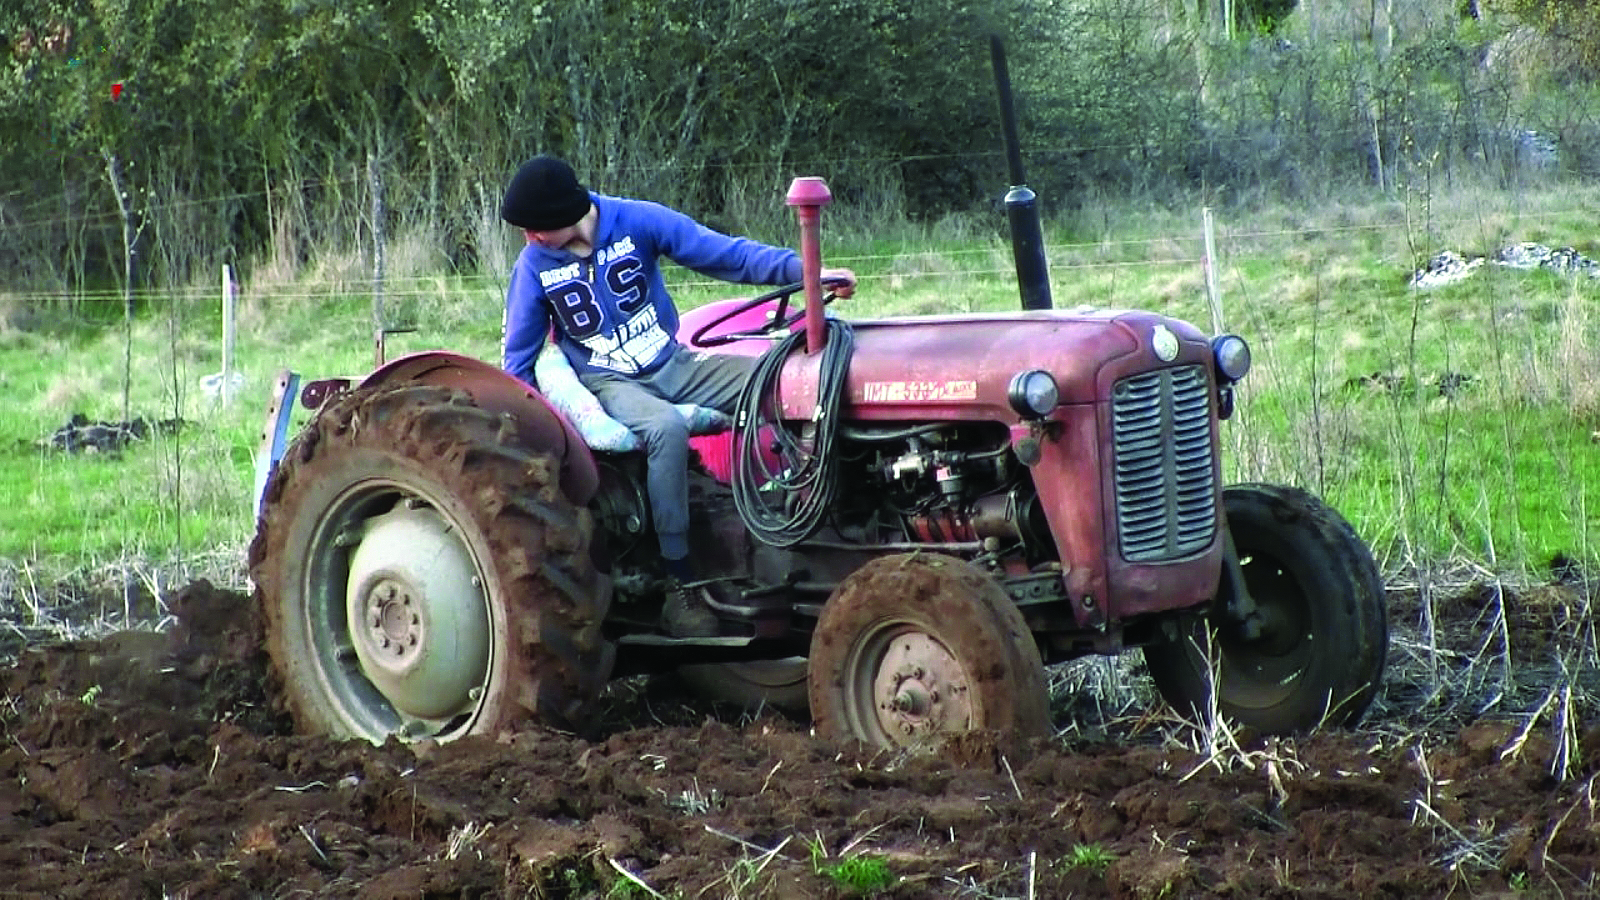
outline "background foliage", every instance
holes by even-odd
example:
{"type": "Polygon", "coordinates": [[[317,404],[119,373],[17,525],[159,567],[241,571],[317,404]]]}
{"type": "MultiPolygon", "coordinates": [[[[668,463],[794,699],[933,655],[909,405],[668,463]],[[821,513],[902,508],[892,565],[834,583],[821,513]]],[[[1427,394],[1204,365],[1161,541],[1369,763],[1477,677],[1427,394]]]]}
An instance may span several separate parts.
{"type": "Polygon", "coordinates": [[[129,205],[139,286],[190,284],[231,261],[249,274],[298,275],[321,247],[359,248],[373,227],[369,162],[381,181],[388,232],[416,231],[442,264],[462,269],[503,266],[506,235],[494,211],[500,185],[519,161],[541,150],[566,155],[594,187],[678,204],[724,228],[764,233],[779,221],[770,199],[796,174],[823,174],[859,221],[930,219],[990,203],[1005,191],[987,35],[1006,36],[1027,138],[1030,181],[1058,211],[1097,195],[1207,198],[1210,203],[1324,197],[1353,184],[1389,191],[1420,179],[1517,179],[1542,170],[1594,171],[1597,102],[1571,75],[1592,61],[1590,15],[1585,3],[1509,0],[1497,6],[1373,3],[1359,10],[1324,1],[1205,4],[1174,0],[572,0],[560,3],[480,0],[12,0],[0,15],[0,269],[14,286],[78,292],[122,279],[123,224],[108,172],[115,161],[129,205]]]}
{"type": "MultiPolygon", "coordinates": [[[[500,188],[518,162],[541,150],[566,155],[595,188],[667,201],[725,229],[792,243],[792,221],[779,200],[793,175],[826,175],[837,200],[828,213],[828,258],[863,275],[851,314],[867,316],[1014,308],[1018,299],[997,202],[1006,186],[987,36],[1006,36],[1029,175],[1045,207],[1056,303],[1139,306],[1206,323],[1196,206],[1219,210],[1218,264],[1233,326],[1253,340],[1259,364],[1232,428],[1228,477],[1305,484],[1347,513],[1393,573],[1461,559],[1497,571],[1547,568],[1560,557],[1596,560],[1595,443],[1600,437],[1593,279],[1499,276],[1424,295],[1405,278],[1440,248],[1487,255],[1518,239],[1596,250],[1591,178],[1600,168],[1600,98],[1586,62],[1587,4],[1553,0],[1198,3],[1187,0],[568,0],[562,4],[500,0],[9,0],[0,9],[0,450],[0,551],[0,601],[12,559],[31,575],[39,560],[207,558],[234,566],[254,524],[246,496],[270,375],[286,364],[320,376],[369,368],[373,320],[420,329],[395,339],[394,352],[440,346],[495,359],[506,268],[521,239],[497,217],[500,188]],[[183,419],[195,426],[92,461],[51,450],[46,436],[79,410],[96,419],[183,419]],[[243,284],[233,371],[249,376],[231,409],[197,390],[198,379],[220,373],[217,270],[231,263],[243,284]],[[1447,397],[1431,386],[1465,377],[1471,389],[1447,397]]],[[[674,283],[680,303],[727,296],[726,286],[674,283]]]]}

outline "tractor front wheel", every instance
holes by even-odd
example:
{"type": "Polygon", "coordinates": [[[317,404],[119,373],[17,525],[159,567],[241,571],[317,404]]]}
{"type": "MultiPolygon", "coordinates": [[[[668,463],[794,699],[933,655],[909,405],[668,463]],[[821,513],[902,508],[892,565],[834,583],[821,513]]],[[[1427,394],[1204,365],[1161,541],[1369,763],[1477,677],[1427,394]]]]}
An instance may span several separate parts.
{"type": "Polygon", "coordinates": [[[611,671],[613,650],[599,632],[609,599],[609,581],[596,572],[589,556],[590,516],[561,493],[559,467],[547,453],[518,445],[515,427],[476,405],[464,392],[414,383],[357,390],[337,398],[315,418],[279,463],[268,487],[250,559],[274,680],[299,730],[344,738],[438,740],[515,730],[531,722],[572,724],[599,693],[611,671]]]}
{"type": "Polygon", "coordinates": [[[808,688],[812,716],[821,735],[884,747],[929,745],[968,732],[991,732],[1007,742],[1049,734],[1050,728],[1043,664],[1029,629],[1009,597],[983,572],[960,559],[930,554],[899,554],[876,559],[847,577],[825,605],[810,644],[808,688]]]}
{"type": "Polygon", "coordinates": [[[1344,519],[1310,493],[1290,487],[1252,484],[1229,487],[1224,496],[1227,520],[1242,577],[1258,613],[1253,623],[1237,621],[1218,609],[1210,617],[1187,618],[1174,633],[1144,648],[1144,656],[1158,691],[1181,714],[1206,722],[1216,715],[1265,733],[1292,733],[1323,725],[1353,725],[1364,714],[1380,686],[1387,648],[1387,620],[1383,584],[1369,550],[1344,519]]]}

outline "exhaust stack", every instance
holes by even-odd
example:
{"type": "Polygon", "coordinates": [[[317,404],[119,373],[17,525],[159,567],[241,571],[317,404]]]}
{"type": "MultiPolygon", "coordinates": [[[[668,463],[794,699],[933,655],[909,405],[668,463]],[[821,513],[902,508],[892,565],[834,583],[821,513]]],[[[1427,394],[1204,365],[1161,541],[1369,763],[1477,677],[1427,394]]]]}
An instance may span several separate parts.
{"type": "Polygon", "coordinates": [[[1003,44],[999,36],[991,37],[991,56],[999,97],[1001,118],[1011,186],[1004,199],[1010,229],[1022,308],[1028,310],[1052,308],[1052,300],[1036,193],[1026,186],[1010,81],[1003,44]]]}
{"type": "Polygon", "coordinates": [[[831,202],[831,193],[823,178],[815,176],[801,176],[793,180],[786,196],[786,204],[795,209],[800,228],[800,244],[805,302],[806,353],[817,354],[826,342],[826,329],[821,281],[820,221],[822,208],[831,202]]]}

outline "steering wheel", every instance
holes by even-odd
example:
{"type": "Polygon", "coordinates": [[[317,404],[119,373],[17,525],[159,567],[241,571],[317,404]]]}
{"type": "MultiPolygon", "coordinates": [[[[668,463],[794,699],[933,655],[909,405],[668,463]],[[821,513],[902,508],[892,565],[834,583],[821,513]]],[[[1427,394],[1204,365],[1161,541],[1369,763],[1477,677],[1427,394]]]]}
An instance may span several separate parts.
{"type": "MultiPolygon", "coordinates": [[[[741,304],[718,316],[695,331],[690,338],[691,345],[707,347],[720,346],[742,340],[766,338],[774,334],[788,331],[805,317],[804,308],[788,314],[791,297],[803,290],[805,282],[796,282],[778,287],[741,304]],[[774,301],[778,304],[761,327],[709,336],[709,332],[746,313],[774,301]]],[[[826,286],[846,283],[841,279],[823,278],[822,283],[826,286]]],[[[836,296],[831,290],[822,297],[824,305],[832,302],[836,296]]]]}

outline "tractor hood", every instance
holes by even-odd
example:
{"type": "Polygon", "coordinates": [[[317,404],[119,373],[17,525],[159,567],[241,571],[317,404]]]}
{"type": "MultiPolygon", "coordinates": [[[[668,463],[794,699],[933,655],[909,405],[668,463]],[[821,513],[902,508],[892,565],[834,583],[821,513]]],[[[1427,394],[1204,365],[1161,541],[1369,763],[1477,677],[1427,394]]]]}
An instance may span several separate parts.
{"type": "MultiPolygon", "coordinates": [[[[1184,321],[1145,312],[1087,309],[1055,309],[967,315],[913,317],[853,322],[855,345],[845,386],[850,417],[860,419],[1017,419],[1007,400],[1007,386],[1018,372],[1040,368],[1056,378],[1061,405],[1088,404],[1108,396],[1110,384],[1127,373],[1172,365],[1210,363],[1208,336],[1184,321]]],[[[786,417],[809,417],[813,410],[821,354],[796,353],[785,365],[780,393],[786,417]]]]}

